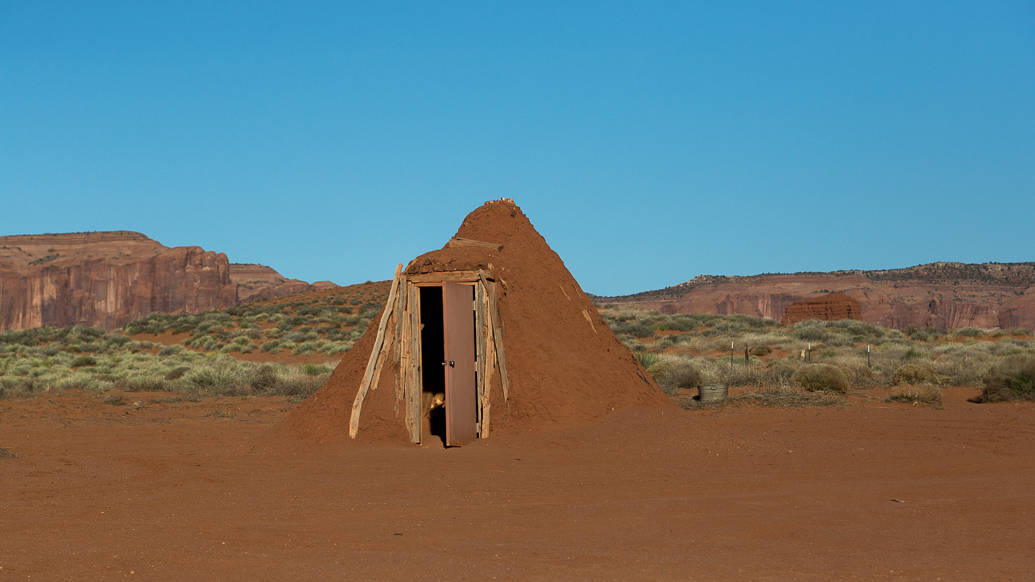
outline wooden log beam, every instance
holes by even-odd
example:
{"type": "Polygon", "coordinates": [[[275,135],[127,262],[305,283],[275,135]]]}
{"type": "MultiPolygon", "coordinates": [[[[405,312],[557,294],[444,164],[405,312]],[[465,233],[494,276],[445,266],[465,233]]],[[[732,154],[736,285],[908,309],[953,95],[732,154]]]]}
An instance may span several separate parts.
{"type": "Polygon", "coordinates": [[[394,311],[394,303],[397,299],[402,268],[401,264],[396,267],[390,292],[379,325],[373,348],[362,380],[354,400],[349,425],[349,437],[354,439],[358,432],[359,419],[364,399],[370,387],[383,347],[386,327],[394,311]]]}
{"type": "Polygon", "coordinates": [[[411,284],[409,292],[409,306],[410,320],[408,324],[410,330],[409,341],[409,354],[411,359],[410,372],[408,409],[412,415],[413,423],[411,430],[411,441],[420,445],[422,438],[422,427],[423,413],[421,409],[422,397],[421,393],[422,387],[422,368],[420,344],[420,335],[421,331],[420,316],[419,288],[411,284]]]}
{"type": "MultiPolygon", "coordinates": [[[[481,403],[482,411],[481,438],[489,438],[491,430],[491,395],[492,379],[496,361],[496,354],[493,336],[491,333],[485,333],[486,345],[485,382],[485,389],[483,393],[483,399],[481,403]]],[[[489,332],[489,322],[486,322],[486,331],[489,332]]],[[[487,295],[484,300],[488,302],[487,295]]]]}
{"type": "Polygon", "coordinates": [[[421,273],[407,275],[408,280],[416,284],[440,284],[444,282],[474,282],[479,280],[479,271],[439,271],[441,272],[421,273]]]}
{"type": "Polygon", "coordinates": [[[502,250],[502,245],[498,243],[475,240],[458,237],[455,237],[446,242],[446,248],[467,247],[479,247],[490,248],[498,250],[502,250]]]}
{"type": "Polygon", "coordinates": [[[505,355],[502,338],[503,334],[503,325],[498,308],[496,289],[495,285],[489,287],[483,275],[481,279],[486,286],[489,292],[489,303],[488,308],[490,315],[490,323],[495,346],[496,355],[496,359],[498,363],[502,389],[505,400],[509,402],[509,380],[506,369],[506,364],[505,355]]]}
{"type": "MultiPolygon", "coordinates": [[[[483,405],[485,401],[485,393],[487,389],[485,382],[486,338],[488,327],[486,326],[485,289],[484,285],[479,281],[475,286],[476,358],[476,385],[478,408],[478,422],[480,428],[483,421],[483,405]]],[[[480,271],[479,276],[484,276],[480,271]]]]}
{"type": "MultiPolygon", "coordinates": [[[[399,282],[399,292],[394,311],[394,315],[396,324],[396,331],[395,338],[402,339],[403,319],[402,315],[407,306],[407,276],[402,272],[399,282]]],[[[401,353],[399,343],[394,344],[394,362],[397,367],[400,361],[401,353]]]]}

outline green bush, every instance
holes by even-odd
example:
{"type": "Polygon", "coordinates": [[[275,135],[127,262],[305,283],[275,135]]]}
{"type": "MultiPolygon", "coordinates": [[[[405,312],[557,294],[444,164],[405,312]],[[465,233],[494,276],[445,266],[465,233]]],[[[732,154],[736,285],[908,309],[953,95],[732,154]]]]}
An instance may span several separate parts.
{"type": "Polygon", "coordinates": [[[796,384],[809,391],[825,390],[844,393],[848,391],[848,380],[844,372],[837,366],[826,364],[810,364],[802,367],[793,375],[792,379],[796,384]]]}

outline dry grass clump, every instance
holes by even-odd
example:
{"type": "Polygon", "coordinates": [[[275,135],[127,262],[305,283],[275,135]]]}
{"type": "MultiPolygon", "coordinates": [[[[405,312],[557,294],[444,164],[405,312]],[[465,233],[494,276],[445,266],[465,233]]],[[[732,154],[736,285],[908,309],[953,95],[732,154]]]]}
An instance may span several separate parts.
{"type": "Polygon", "coordinates": [[[885,400],[889,402],[911,402],[914,406],[921,405],[928,405],[938,408],[942,408],[942,393],[940,388],[932,384],[921,384],[913,386],[901,386],[893,390],[885,400]]]}
{"type": "Polygon", "coordinates": [[[1035,401],[1035,356],[1009,356],[984,379],[984,385],[981,395],[974,401],[981,402],[1035,401]]]}
{"type": "Polygon", "coordinates": [[[898,367],[892,375],[892,381],[893,385],[904,385],[935,384],[939,383],[939,378],[933,366],[929,363],[924,362],[922,363],[907,363],[898,367]]]}
{"type": "Polygon", "coordinates": [[[759,390],[741,394],[731,397],[731,402],[773,407],[801,407],[830,406],[843,404],[845,400],[842,396],[825,391],[810,392],[799,390],[785,386],[770,386],[759,390]]]}
{"type": "Polygon", "coordinates": [[[847,393],[849,385],[848,378],[842,370],[834,365],[824,364],[814,364],[804,366],[794,373],[792,378],[795,383],[808,391],[830,391],[847,393]]]}
{"type": "Polygon", "coordinates": [[[762,357],[767,356],[772,353],[772,348],[767,345],[756,345],[750,349],[750,355],[758,357],[762,357]]]}
{"type": "Polygon", "coordinates": [[[661,388],[667,392],[671,393],[678,389],[693,389],[702,386],[705,382],[705,377],[699,368],[692,363],[687,361],[681,361],[679,362],[667,365],[656,375],[656,380],[661,388]]]}

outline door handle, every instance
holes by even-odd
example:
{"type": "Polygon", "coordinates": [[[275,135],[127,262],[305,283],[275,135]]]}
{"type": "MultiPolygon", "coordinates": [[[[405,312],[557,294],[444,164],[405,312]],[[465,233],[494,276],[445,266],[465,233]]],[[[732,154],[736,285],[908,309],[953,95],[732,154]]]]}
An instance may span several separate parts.
{"type": "Polygon", "coordinates": [[[455,361],[449,360],[451,361],[442,362],[442,365],[445,366],[454,367],[455,365],[455,361]]]}

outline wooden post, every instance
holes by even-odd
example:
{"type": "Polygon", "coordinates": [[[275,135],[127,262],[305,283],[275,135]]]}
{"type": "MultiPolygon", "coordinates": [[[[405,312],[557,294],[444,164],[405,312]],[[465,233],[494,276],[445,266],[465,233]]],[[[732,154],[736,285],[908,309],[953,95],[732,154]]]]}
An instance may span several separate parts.
{"type": "Polygon", "coordinates": [[[354,439],[358,432],[359,419],[363,402],[370,387],[375,371],[381,358],[387,324],[394,311],[394,303],[397,297],[402,268],[401,264],[396,267],[391,288],[379,325],[373,348],[361,383],[353,404],[349,425],[349,437],[354,439]]]}
{"type": "MultiPolygon", "coordinates": [[[[486,342],[485,389],[483,395],[483,400],[481,404],[482,412],[482,419],[481,432],[482,438],[488,438],[490,434],[491,406],[491,391],[493,371],[496,363],[495,352],[496,352],[493,334],[489,333],[489,329],[487,326],[485,336],[486,342]]],[[[484,301],[488,301],[487,295],[484,301]]],[[[486,323],[488,327],[489,322],[486,323]]]]}
{"type": "MultiPolygon", "coordinates": [[[[485,306],[485,287],[480,281],[475,284],[475,298],[476,360],[477,392],[479,437],[481,435],[481,428],[483,421],[483,405],[485,401],[485,395],[487,388],[485,384],[486,342],[487,328],[485,324],[486,311],[485,306]]],[[[480,279],[485,275],[479,272],[480,279]]]]}
{"type": "MultiPolygon", "coordinates": [[[[402,314],[406,307],[407,299],[407,278],[405,274],[401,274],[399,280],[399,286],[398,299],[395,306],[394,313],[396,328],[395,338],[401,339],[403,328],[403,319],[402,314]]],[[[401,356],[400,345],[396,343],[394,353],[394,363],[398,366],[401,356]]]]}
{"type": "Polygon", "coordinates": [[[405,335],[406,329],[403,324],[408,308],[407,277],[403,273],[400,278],[398,296],[394,313],[396,324],[395,342],[393,344],[393,360],[396,371],[395,378],[395,414],[398,415],[398,404],[405,396],[405,384],[402,360],[406,346],[405,335]]]}
{"type": "Polygon", "coordinates": [[[509,402],[509,381],[506,370],[505,356],[502,339],[503,332],[502,325],[498,308],[496,290],[495,285],[488,286],[483,273],[480,273],[481,281],[486,284],[489,292],[489,300],[488,311],[490,315],[490,323],[501,380],[501,384],[505,400],[509,402]]]}
{"type": "Polygon", "coordinates": [[[412,416],[414,424],[411,430],[411,441],[420,445],[422,438],[422,428],[423,412],[421,408],[422,400],[422,361],[420,341],[421,332],[419,290],[415,285],[411,285],[409,291],[409,314],[410,320],[407,324],[410,330],[409,341],[409,351],[411,360],[410,371],[408,410],[412,416]]]}

